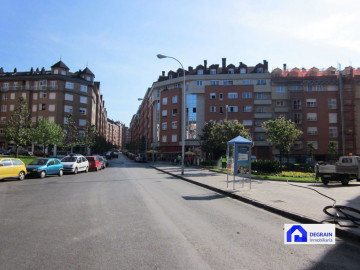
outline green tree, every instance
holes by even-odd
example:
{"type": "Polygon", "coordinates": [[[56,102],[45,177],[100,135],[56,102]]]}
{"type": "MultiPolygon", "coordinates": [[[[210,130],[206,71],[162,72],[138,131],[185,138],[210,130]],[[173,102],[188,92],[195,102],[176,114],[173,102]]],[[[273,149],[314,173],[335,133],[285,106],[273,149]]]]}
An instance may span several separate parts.
{"type": "Polygon", "coordinates": [[[295,123],[290,120],[286,120],[284,116],[280,115],[277,119],[273,120],[269,120],[263,123],[262,126],[268,139],[267,140],[275,144],[275,146],[279,149],[280,153],[280,162],[282,165],[282,158],[284,154],[289,154],[290,149],[296,140],[302,135],[302,131],[298,130],[295,123]]]}
{"type": "Polygon", "coordinates": [[[88,148],[90,148],[95,145],[97,135],[97,131],[96,126],[91,124],[88,122],[87,122],[82,136],[80,138],[80,143],[84,146],[86,155],[87,153],[88,148]]]}
{"type": "Polygon", "coordinates": [[[315,161],[314,160],[313,156],[315,148],[313,144],[314,143],[308,143],[307,146],[307,155],[311,158],[311,162],[315,161]]]}
{"type": "Polygon", "coordinates": [[[28,144],[31,135],[32,125],[30,118],[30,114],[28,109],[28,105],[23,97],[19,97],[15,108],[8,119],[7,119],[5,131],[5,136],[7,140],[15,144],[15,157],[18,157],[18,152],[19,146],[24,146],[28,144]]]}
{"type": "Polygon", "coordinates": [[[328,152],[330,156],[331,161],[332,160],[336,160],[338,153],[338,146],[336,142],[329,142],[328,147],[328,152]]]}
{"type": "Polygon", "coordinates": [[[202,149],[208,153],[210,153],[211,158],[216,159],[220,157],[226,151],[227,147],[227,142],[236,137],[241,136],[245,138],[250,139],[249,129],[246,129],[244,125],[235,121],[224,121],[223,124],[218,123],[214,125],[212,124],[206,124],[203,129],[203,133],[200,137],[201,141],[202,149]]]}
{"type": "Polygon", "coordinates": [[[45,148],[46,148],[50,145],[61,145],[65,136],[63,131],[61,127],[55,123],[44,118],[39,120],[35,129],[33,130],[32,135],[32,141],[36,142],[39,144],[43,145],[43,150],[45,156],[45,148]]]}
{"type": "Polygon", "coordinates": [[[63,141],[63,146],[64,146],[66,150],[66,154],[68,154],[69,147],[70,148],[74,147],[79,143],[78,130],[78,129],[73,118],[71,114],[68,114],[64,117],[66,117],[65,123],[63,126],[64,131],[65,135],[63,141]]]}

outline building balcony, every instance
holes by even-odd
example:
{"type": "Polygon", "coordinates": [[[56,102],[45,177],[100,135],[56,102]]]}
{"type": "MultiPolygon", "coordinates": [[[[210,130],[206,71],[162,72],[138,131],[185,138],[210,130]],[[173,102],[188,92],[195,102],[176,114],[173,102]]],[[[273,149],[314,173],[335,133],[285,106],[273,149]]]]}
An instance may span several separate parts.
{"type": "Polygon", "coordinates": [[[254,144],[254,146],[271,146],[272,145],[271,142],[265,141],[266,140],[262,141],[256,141],[255,139],[254,144]]]}
{"type": "Polygon", "coordinates": [[[271,87],[272,86],[266,85],[254,85],[254,92],[269,93],[271,93],[272,92],[271,87]]]}
{"type": "Polygon", "coordinates": [[[289,111],[289,107],[275,107],[274,110],[275,113],[288,113],[289,111]]]}
{"type": "Polygon", "coordinates": [[[255,127],[254,130],[254,132],[258,132],[263,133],[266,131],[261,127],[255,127]]]}
{"type": "Polygon", "coordinates": [[[272,113],[255,113],[254,116],[254,118],[259,119],[271,119],[272,117],[272,113]]]}
{"type": "Polygon", "coordinates": [[[0,87],[0,90],[3,91],[20,91],[37,90],[58,90],[59,88],[59,86],[57,85],[42,85],[40,86],[16,86],[0,87]]]}
{"type": "Polygon", "coordinates": [[[272,100],[270,99],[257,99],[255,100],[254,101],[254,105],[270,105],[272,104],[272,100]]]}

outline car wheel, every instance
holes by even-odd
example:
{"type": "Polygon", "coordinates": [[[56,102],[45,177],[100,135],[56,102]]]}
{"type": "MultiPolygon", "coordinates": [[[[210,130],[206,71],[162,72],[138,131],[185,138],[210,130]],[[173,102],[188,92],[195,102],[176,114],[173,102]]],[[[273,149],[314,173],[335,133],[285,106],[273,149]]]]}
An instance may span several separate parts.
{"type": "Polygon", "coordinates": [[[41,171],[39,175],[41,179],[42,178],[45,178],[46,174],[46,172],[45,171],[41,171]]]}
{"type": "Polygon", "coordinates": [[[21,181],[25,179],[25,172],[23,171],[22,170],[19,174],[18,179],[21,181]]]}
{"type": "Polygon", "coordinates": [[[89,169],[90,168],[86,167],[85,173],[88,173],[89,169]]]}
{"type": "Polygon", "coordinates": [[[77,174],[78,172],[78,168],[76,167],[74,171],[74,174],[77,174]]]}
{"type": "Polygon", "coordinates": [[[329,178],[325,177],[322,177],[322,181],[324,185],[328,185],[329,181],[329,178]]]}
{"type": "Polygon", "coordinates": [[[61,168],[58,173],[58,176],[61,176],[59,177],[63,176],[63,170],[61,168]]]}
{"type": "Polygon", "coordinates": [[[349,179],[345,178],[344,177],[341,181],[342,185],[343,185],[345,186],[349,184],[349,179]]]}

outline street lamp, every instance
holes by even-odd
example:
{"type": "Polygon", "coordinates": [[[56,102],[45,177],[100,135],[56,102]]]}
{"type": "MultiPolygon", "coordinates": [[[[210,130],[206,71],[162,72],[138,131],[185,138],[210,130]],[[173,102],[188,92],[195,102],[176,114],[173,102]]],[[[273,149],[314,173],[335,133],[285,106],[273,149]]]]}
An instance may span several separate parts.
{"type": "Polygon", "coordinates": [[[173,59],[179,63],[183,70],[183,82],[182,101],[182,110],[181,129],[181,134],[182,140],[181,138],[182,147],[181,166],[181,175],[184,175],[184,166],[185,146],[185,120],[186,114],[185,109],[186,111],[185,96],[186,87],[185,80],[185,70],[182,64],[179,60],[175,58],[170,56],[166,56],[161,54],[157,54],[158,59],[169,58],[173,59]]]}

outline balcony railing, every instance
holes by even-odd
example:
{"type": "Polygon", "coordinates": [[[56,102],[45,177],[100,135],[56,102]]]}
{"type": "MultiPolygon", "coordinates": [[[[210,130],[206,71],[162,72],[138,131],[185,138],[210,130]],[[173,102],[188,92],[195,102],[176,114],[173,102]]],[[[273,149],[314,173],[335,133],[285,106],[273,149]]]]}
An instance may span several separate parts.
{"type": "Polygon", "coordinates": [[[0,90],[5,91],[16,91],[41,90],[58,90],[59,88],[59,86],[57,85],[42,85],[40,86],[6,86],[0,87],[0,90]]]}

